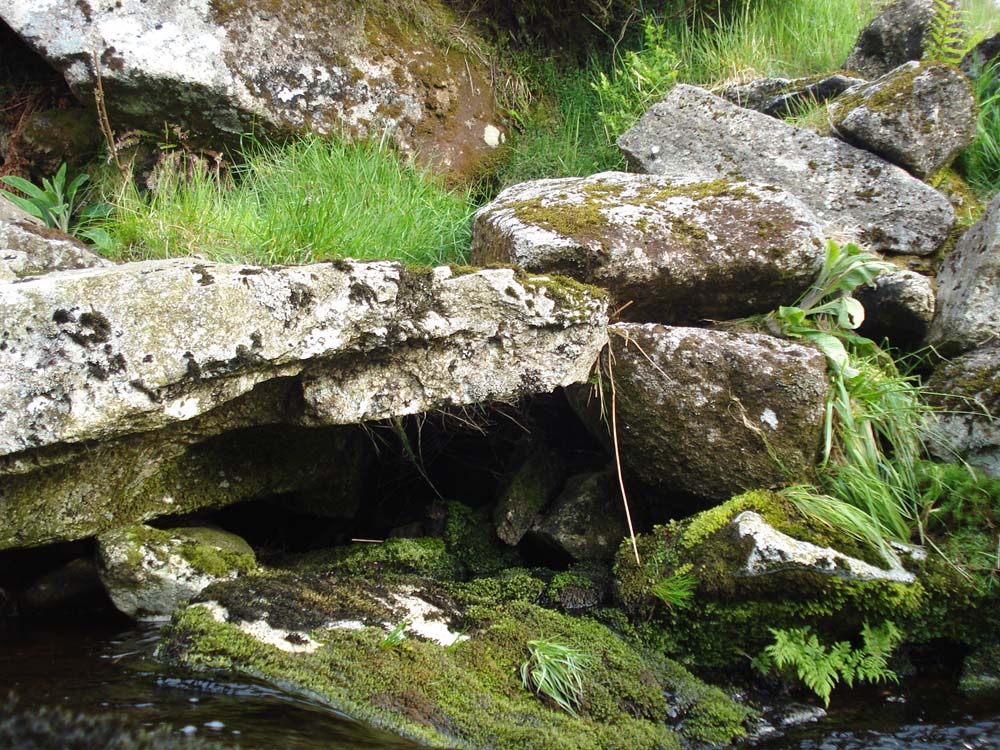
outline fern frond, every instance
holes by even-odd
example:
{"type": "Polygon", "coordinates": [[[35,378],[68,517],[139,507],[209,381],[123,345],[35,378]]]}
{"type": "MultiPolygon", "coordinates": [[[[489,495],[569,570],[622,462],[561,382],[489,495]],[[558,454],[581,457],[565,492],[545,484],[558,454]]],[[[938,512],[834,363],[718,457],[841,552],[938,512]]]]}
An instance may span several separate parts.
{"type": "Polygon", "coordinates": [[[934,0],[934,12],[924,42],[924,59],[956,65],[961,61],[967,44],[967,35],[963,11],[947,0],[934,0]]]}

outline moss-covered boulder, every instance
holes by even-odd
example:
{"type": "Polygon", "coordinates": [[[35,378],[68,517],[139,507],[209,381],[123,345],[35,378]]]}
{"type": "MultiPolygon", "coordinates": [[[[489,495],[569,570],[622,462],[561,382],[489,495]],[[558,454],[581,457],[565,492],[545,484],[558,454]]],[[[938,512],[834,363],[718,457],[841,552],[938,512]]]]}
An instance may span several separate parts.
{"type": "Polygon", "coordinates": [[[819,454],[828,382],[826,361],[817,350],[771,336],[654,325],[616,324],[610,328],[617,401],[618,438],[623,462],[642,479],[663,492],[681,490],[703,498],[721,500],[746,489],[777,484],[809,475],[819,454]]]}
{"type": "Polygon", "coordinates": [[[674,324],[694,324],[705,319],[729,319],[767,311],[799,297],[814,279],[822,264],[824,239],[814,216],[801,202],[781,189],[756,185],[719,175],[707,180],[607,172],[588,177],[529,181],[509,188],[477,213],[473,227],[472,258],[477,264],[511,263],[534,272],[558,273],[609,289],[623,319],[674,324]]]}
{"type": "Polygon", "coordinates": [[[593,620],[572,618],[519,600],[459,607],[438,585],[413,579],[380,581],[319,573],[299,575],[274,573],[211,586],[203,592],[200,602],[177,614],[160,645],[161,656],[189,667],[234,671],[269,680],[305,693],[357,719],[434,746],[502,750],[662,750],[687,746],[726,744],[743,735],[750,712],[670,660],[641,650],[593,620]],[[524,688],[518,669],[529,657],[529,641],[544,640],[560,643],[584,655],[583,694],[576,716],[562,710],[551,699],[524,688]],[[450,640],[433,637],[425,627],[412,627],[417,610],[424,625],[436,625],[435,634],[451,633],[450,640]]]}
{"type": "Polygon", "coordinates": [[[100,537],[98,545],[98,571],[112,601],[119,610],[130,617],[143,620],[167,618],[177,609],[214,581],[230,579],[254,570],[256,563],[254,552],[242,538],[219,529],[206,527],[186,527],[162,530],[143,525],[116,530],[100,537]]]}
{"type": "Polygon", "coordinates": [[[565,478],[565,463],[562,457],[548,445],[541,443],[531,448],[512,470],[504,488],[497,500],[493,513],[497,536],[508,545],[517,545],[532,525],[538,515],[557,494],[565,478]]]}
{"type": "Polygon", "coordinates": [[[870,83],[853,88],[828,104],[827,110],[834,133],[846,140],[881,156],[920,177],[926,177],[949,165],[974,139],[976,131],[976,102],[967,77],[954,66],[942,63],[913,61],[905,64],[870,83]]]}
{"type": "Polygon", "coordinates": [[[890,620],[910,643],[927,643],[940,638],[968,645],[994,642],[1000,632],[989,614],[998,596],[938,555],[920,552],[899,555],[902,567],[895,567],[874,549],[862,546],[847,535],[802,517],[787,500],[772,491],[751,491],[688,519],[661,526],[637,539],[642,564],[637,566],[630,546],[622,545],[616,567],[618,594],[623,605],[640,624],[646,638],[669,655],[700,667],[740,668],[774,641],[773,630],[809,626],[828,642],[856,639],[866,622],[874,627],[890,620]],[[807,565],[790,553],[761,558],[761,544],[746,533],[744,523],[749,517],[767,525],[774,534],[804,543],[814,557],[807,565]]]}

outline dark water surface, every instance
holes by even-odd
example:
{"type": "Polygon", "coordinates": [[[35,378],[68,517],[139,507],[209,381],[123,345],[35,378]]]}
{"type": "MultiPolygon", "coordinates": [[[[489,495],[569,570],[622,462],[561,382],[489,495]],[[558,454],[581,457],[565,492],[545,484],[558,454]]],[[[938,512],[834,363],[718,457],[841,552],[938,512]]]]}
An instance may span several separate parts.
{"type": "MultiPolygon", "coordinates": [[[[350,721],[324,707],[240,677],[222,679],[166,668],[149,658],[157,638],[157,628],[135,626],[120,620],[96,621],[83,617],[64,623],[21,623],[0,630],[0,694],[15,690],[24,705],[56,705],[89,713],[113,713],[145,726],[171,725],[178,732],[192,733],[218,741],[222,747],[249,750],[411,750],[417,746],[350,721]]],[[[761,750],[1000,750],[1000,694],[971,700],[960,697],[949,685],[917,682],[904,688],[857,693],[846,700],[837,695],[829,717],[765,739],[755,746],[761,750]]]]}

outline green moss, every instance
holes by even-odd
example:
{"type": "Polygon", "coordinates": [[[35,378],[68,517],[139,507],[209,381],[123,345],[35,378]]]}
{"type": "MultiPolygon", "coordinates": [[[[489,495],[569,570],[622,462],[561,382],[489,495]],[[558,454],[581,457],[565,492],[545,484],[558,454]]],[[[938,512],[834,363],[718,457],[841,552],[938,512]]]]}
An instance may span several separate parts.
{"type": "Polygon", "coordinates": [[[864,622],[877,623],[889,619],[898,624],[908,642],[921,643],[943,637],[967,645],[997,638],[998,628],[983,613],[995,607],[996,593],[983,591],[938,555],[907,563],[917,575],[917,583],[905,584],[882,581],[854,582],[805,571],[781,571],[753,577],[739,575],[749,551],[731,529],[728,521],[744,510],[756,510],[770,525],[795,538],[833,548],[858,558],[865,550],[844,535],[802,518],[777,493],[755,490],[687,520],[659,527],[637,539],[643,564],[637,567],[629,545],[623,545],[615,565],[619,597],[646,641],[682,661],[704,667],[736,668],[745,664],[746,656],[757,654],[772,640],[771,629],[809,625],[827,640],[844,640],[856,636],[864,622]],[[663,606],[650,591],[657,582],[686,566],[699,583],[695,598],[684,608],[663,606]]]}
{"type": "Polygon", "coordinates": [[[256,560],[252,550],[242,539],[225,531],[203,527],[190,527],[192,528],[173,529],[169,532],[182,540],[176,552],[197,570],[217,578],[235,573],[246,575],[256,569],[256,560]]]}
{"type": "Polygon", "coordinates": [[[428,537],[424,538],[392,538],[378,544],[356,543],[299,556],[294,563],[294,569],[301,571],[313,570],[335,572],[342,575],[355,576],[412,575],[439,580],[454,580],[460,572],[457,560],[448,552],[444,540],[428,537]]]}
{"type": "Polygon", "coordinates": [[[161,655],[191,667],[229,670],[264,677],[320,699],[351,716],[429,745],[462,748],[502,747],[523,750],[677,750],[687,741],[725,744],[743,735],[750,712],[661,656],[638,651],[595,621],[575,619],[522,602],[499,607],[470,607],[467,618],[469,640],[448,649],[412,638],[395,649],[382,649],[383,630],[317,630],[312,634],[325,645],[313,653],[290,654],[256,641],[233,625],[216,622],[205,608],[192,607],[178,614],[162,642],[161,655]],[[527,655],[527,641],[543,637],[562,642],[593,657],[584,678],[584,701],[578,717],[571,716],[523,688],[516,671],[527,655]]]}
{"type": "Polygon", "coordinates": [[[516,549],[502,543],[497,536],[489,509],[485,508],[477,511],[459,502],[449,501],[446,505],[446,516],[444,540],[448,551],[460,564],[465,575],[481,576],[495,574],[502,570],[515,567],[520,563],[520,556],[516,549]]]}
{"type": "Polygon", "coordinates": [[[449,589],[459,603],[469,605],[490,606],[494,607],[511,602],[518,602],[532,604],[538,603],[546,589],[546,581],[527,569],[510,568],[495,576],[476,578],[470,581],[453,585],[449,589]]]}

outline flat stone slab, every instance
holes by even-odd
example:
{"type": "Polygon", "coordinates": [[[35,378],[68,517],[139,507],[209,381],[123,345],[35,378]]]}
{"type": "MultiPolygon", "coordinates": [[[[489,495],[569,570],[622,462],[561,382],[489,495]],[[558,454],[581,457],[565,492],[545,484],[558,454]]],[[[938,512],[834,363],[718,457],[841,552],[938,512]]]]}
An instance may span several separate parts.
{"type": "Polygon", "coordinates": [[[457,274],[448,267],[413,270],[394,262],[336,262],[294,267],[263,267],[206,263],[191,258],[61,272],[0,286],[0,457],[41,448],[153,430],[198,416],[241,395],[263,381],[305,373],[308,424],[348,423],[429,410],[440,406],[512,398],[585,380],[606,338],[606,300],[599,291],[544,276],[519,275],[509,268],[457,274]]]}
{"type": "Polygon", "coordinates": [[[827,237],[840,241],[854,241],[880,252],[925,255],[934,253],[947,237],[955,219],[954,210],[944,196],[903,170],[876,156],[833,138],[825,137],[732,104],[700,88],[679,84],[660,102],[653,106],[635,126],[617,141],[633,167],[644,172],[689,180],[695,177],[708,180],[723,178],[777,185],[803,202],[817,216],[827,237]]]}

